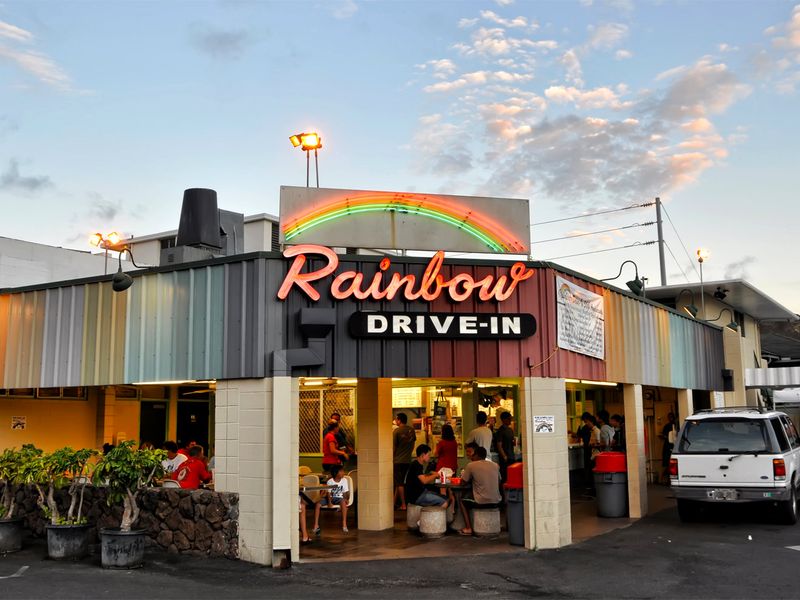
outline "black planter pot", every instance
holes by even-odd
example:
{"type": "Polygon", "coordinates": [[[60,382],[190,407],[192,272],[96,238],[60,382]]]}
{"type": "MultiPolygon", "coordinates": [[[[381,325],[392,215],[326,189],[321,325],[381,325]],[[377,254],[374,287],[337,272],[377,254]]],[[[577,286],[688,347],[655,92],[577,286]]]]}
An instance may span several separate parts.
{"type": "Polygon", "coordinates": [[[4,554],[19,551],[22,546],[23,518],[14,518],[12,519],[4,519],[0,520],[0,554],[4,554]]]}
{"type": "Polygon", "coordinates": [[[143,563],[145,544],[146,530],[135,530],[128,532],[123,532],[116,528],[111,529],[102,529],[99,534],[101,541],[101,564],[103,568],[118,569],[129,569],[141,567],[143,563]]]}
{"type": "Polygon", "coordinates": [[[88,554],[89,546],[89,533],[90,529],[89,525],[46,525],[47,534],[48,554],[50,558],[59,560],[64,559],[78,560],[82,558],[88,554]]]}

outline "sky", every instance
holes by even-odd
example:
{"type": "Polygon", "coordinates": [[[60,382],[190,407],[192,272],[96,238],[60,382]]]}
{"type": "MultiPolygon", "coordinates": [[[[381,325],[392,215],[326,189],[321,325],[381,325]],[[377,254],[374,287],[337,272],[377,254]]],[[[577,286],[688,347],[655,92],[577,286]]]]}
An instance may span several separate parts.
{"type": "MultiPolygon", "coordinates": [[[[800,313],[800,246],[798,242],[800,173],[800,4],[780,1],[486,0],[481,2],[320,0],[283,2],[214,1],[202,2],[0,1],[0,235],[87,250],[88,235],[95,231],[140,235],[177,228],[183,189],[206,186],[218,191],[220,207],[249,214],[278,212],[279,186],[305,184],[305,157],[288,143],[290,134],[313,129],[321,134],[320,183],[322,187],[526,198],[531,201],[532,255],[599,278],[614,277],[625,260],[633,260],[650,286],[659,284],[658,258],[654,206],[607,211],[664,200],[668,284],[699,281],[695,249],[709,248],[703,280],[745,278],[790,310],[800,313]]],[[[619,282],[633,278],[628,263],[619,282]]]]}

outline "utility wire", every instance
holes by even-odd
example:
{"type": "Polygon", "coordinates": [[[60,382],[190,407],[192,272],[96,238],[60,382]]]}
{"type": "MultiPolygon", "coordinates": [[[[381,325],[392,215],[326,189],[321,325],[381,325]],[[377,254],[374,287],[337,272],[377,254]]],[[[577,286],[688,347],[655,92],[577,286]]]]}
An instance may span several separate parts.
{"type": "Polygon", "coordinates": [[[632,244],[610,248],[579,253],[555,257],[544,259],[545,261],[549,261],[587,255],[608,252],[628,248],[651,245],[657,243],[657,239],[653,241],[643,242],[636,242],[632,244]]]}
{"type": "Polygon", "coordinates": [[[627,229],[650,226],[654,225],[656,221],[649,221],[651,222],[639,223],[635,223],[630,225],[607,229],[590,232],[576,234],[532,242],[532,244],[540,244],[555,241],[570,239],[616,231],[627,229]]]}
{"type": "Polygon", "coordinates": [[[675,256],[669,245],[665,240],[664,242],[670,254],[686,280],[688,284],[690,281],[688,277],[675,256]]]}
{"type": "Polygon", "coordinates": [[[677,229],[672,221],[670,216],[662,202],[662,209],[667,217],[669,222],[677,236],[688,259],[698,277],[700,277],[699,271],[695,265],[695,262],[689,254],[685,244],[681,238],[680,234],[678,233],[677,229]]]}
{"type": "Polygon", "coordinates": [[[587,213],[570,217],[563,218],[540,222],[534,223],[530,227],[541,225],[554,223],[583,218],[598,215],[606,214],[634,209],[647,207],[655,205],[655,202],[650,202],[648,203],[638,204],[616,209],[612,209],[590,213],[587,213]]]}

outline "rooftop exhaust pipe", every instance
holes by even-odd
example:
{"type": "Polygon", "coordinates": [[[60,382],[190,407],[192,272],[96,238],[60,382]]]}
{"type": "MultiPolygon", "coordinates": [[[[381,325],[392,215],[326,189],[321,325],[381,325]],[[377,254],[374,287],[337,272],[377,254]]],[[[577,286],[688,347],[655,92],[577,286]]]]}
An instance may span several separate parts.
{"type": "Polygon", "coordinates": [[[218,209],[216,190],[201,188],[191,188],[184,191],[179,227],[175,247],[161,249],[161,264],[165,265],[212,259],[214,257],[237,254],[243,252],[244,232],[244,214],[218,209]]]}

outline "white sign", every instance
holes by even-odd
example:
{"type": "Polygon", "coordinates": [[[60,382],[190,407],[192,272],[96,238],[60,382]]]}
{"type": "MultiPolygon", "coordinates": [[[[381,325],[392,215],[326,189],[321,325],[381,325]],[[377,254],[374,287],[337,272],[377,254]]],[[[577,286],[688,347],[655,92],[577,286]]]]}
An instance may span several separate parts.
{"type": "Polygon", "coordinates": [[[713,394],[713,408],[724,408],[725,404],[724,392],[714,391],[713,394]]]}
{"type": "Polygon", "coordinates": [[[27,416],[11,416],[11,430],[26,430],[26,424],[27,416]]]}
{"type": "Polygon", "coordinates": [[[534,433],[555,433],[555,417],[552,415],[534,416],[533,419],[534,433]]]}
{"type": "Polygon", "coordinates": [[[561,277],[556,277],[557,304],[558,346],[564,349],[602,359],[604,358],[604,300],[602,296],[589,291],[561,277]]]}

